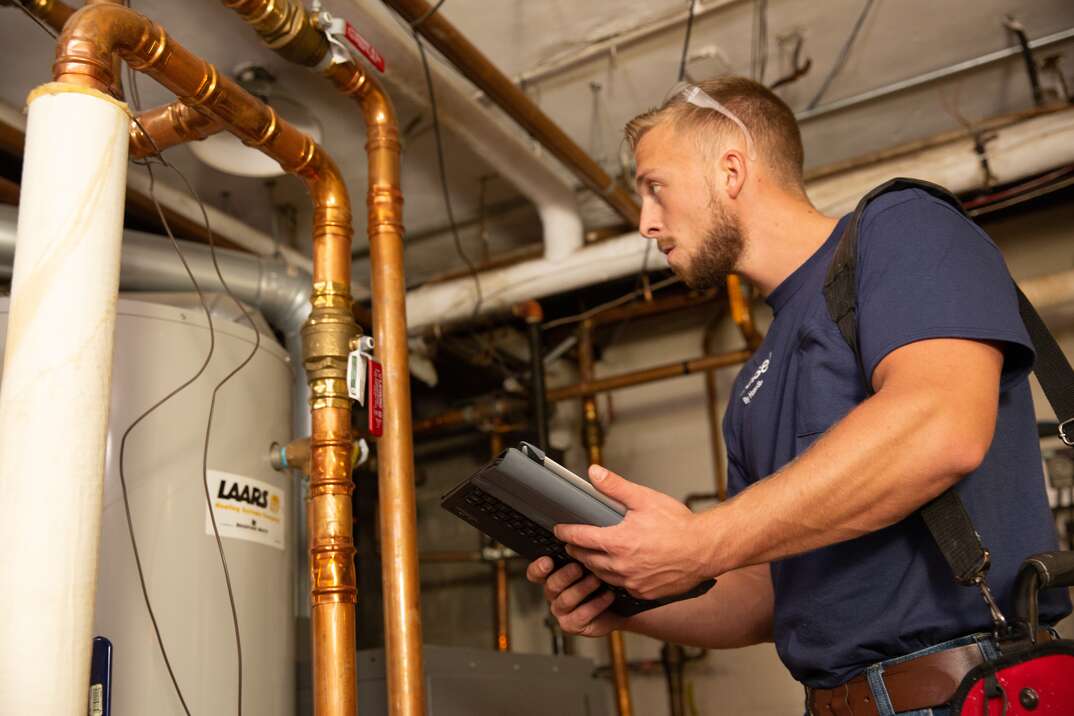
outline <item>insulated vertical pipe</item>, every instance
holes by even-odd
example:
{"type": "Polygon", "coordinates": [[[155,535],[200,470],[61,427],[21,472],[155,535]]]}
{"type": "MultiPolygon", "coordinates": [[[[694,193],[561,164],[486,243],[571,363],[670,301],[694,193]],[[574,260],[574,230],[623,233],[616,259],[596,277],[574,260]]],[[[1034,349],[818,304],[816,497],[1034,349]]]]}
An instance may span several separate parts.
{"type": "Polygon", "coordinates": [[[38,88],[30,96],[12,291],[0,400],[0,540],[7,551],[0,564],[0,690],[4,713],[80,716],[86,713],[94,604],[127,161],[129,121],[125,105],[100,92],[51,83],[38,88]]]}
{"type": "MultiPolygon", "coordinates": [[[[623,636],[620,631],[613,631],[608,636],[608,644],[615,690],[617,708],[619,716],[631,716],[633,711],[629,685],[628,667],[623,636]]],[[[583,423],[583,440],[586,447],[589,464],[603,464],[602,452],[603,436],[595,395],[589,394],[582,397],[583,423]]],[[[578,360],[580,379],[584,384],[594,380],[593,322],[587,319],[580,324],[578,332],[578,360]]]]}

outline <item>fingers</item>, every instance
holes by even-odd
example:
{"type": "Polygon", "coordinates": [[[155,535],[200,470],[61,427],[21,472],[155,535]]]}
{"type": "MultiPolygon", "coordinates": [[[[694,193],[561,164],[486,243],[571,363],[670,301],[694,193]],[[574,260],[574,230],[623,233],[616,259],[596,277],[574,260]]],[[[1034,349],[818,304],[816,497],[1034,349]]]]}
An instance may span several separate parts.
{"type": "Polygon", "coordinates": [[[554,565],[551,559],[547,557],[541,557],[531,562],[527,567],[526,575],[527,580],[533,583],[539,584],[543,583],[553,569],[554,565]]]}
{"type": "Polygon", "coordinates": [[[612,557],[606,553],[568,545],[565,549],[569,555],[605,582],[618,586],[622,586],[622,578],[615,572],[612,562],[612,557]]]}
{"type": "Polygon", "coordinates": [[[553,529],[555,537],[563,542],[589,549],[604,550],[604,530],[611,529],[579,524],[556,524],[553,529]]]}
{"type": "Polygon", "coordinates": [[[648,498],[652,491],[645,487],[630,481],[600,465],[595,464],[590,466],[588,473],[592,485],[602,493],[624,504],[627,508],[632,509],[642,506],[648,498]]]}
{"type": "Polygon", "coordinates": [[[556,598],[550,603],[550,608],[553,615],[560,617],[570,614],[590,594],[600,587],[600,582],[596,576],[590,574],[579,580],[560,592],[556,598]]]}
{"type": "Polygon", "coordinates": [[[614,594],[606,591],[597,597],[581,605],[565,616],[557,618],[561,627],[565,633],[586,636],[599,636],[609,630],[606,623],[602,628],[597,622],[614,600],[614,594]]]}
{"type": "Polygon", "coordinates": [[[545,582],[544,594],[547,601],[551,604],[557,599],[564,590],[583,576],[584,571],[581,565],[572,562],[552,574],[545,582]]]}

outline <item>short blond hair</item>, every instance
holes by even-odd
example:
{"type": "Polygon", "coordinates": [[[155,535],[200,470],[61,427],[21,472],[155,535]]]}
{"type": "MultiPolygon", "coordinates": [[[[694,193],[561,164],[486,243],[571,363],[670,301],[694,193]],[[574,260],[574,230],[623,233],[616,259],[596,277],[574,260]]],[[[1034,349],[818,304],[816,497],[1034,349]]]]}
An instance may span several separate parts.
{"type": "MultiPolygon", "coordinates": [[[[726,76],[697,83],[698,87],[737,116],[748,127],[760,157],[786,185],[804,191],[803,165],[804,153],[800,132],[792,111],[783,101],[764,85],[744,77],[726,76]]],[[[625,139],[633,152],[646,133],[655,126],[670,122],[676,129],[698,133],[700,140],[713,134],[721,138],[740,131],[732,121],[717,111],[687,103],[681,89],[676,91],[660,106],[638,115],[627,123],[624,129],[625,139]]]]}

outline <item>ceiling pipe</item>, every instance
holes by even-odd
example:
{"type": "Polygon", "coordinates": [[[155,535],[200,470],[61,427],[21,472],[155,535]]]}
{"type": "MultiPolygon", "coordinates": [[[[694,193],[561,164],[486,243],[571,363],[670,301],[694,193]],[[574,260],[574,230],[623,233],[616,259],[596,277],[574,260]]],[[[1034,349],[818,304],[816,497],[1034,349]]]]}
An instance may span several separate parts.
{"type": "MultiPolygon", "coordinates": [[[[559,264],[537,259],[478,274],[483,296],[478,315],[508,310],[511,305],[635,274],[640,270],[644,256],[649,270],[667,269],[663,255],[653,249],[646,252],[647,241],[638,234],[629,234],[581,249],[559,264]]],[[[892,151],[890,156],[874,163],[807,181],[807,192],[818,210],[833,216],[850,212],[866,190],[896,176],[912,176],[946,186],[957,194],[975,190],[985,185],[985,174],[972,137],[950,137],[943,143],[905,152],[892,151]]],[[[988,161],[994,180],[1003,184],[1074,162],[1074,107],[1063,110],[1034,115],[997,128],[986,145],[988,161]]],[[[456,280],[421,287],[408,293],[409,326],[412,333],[469,319],[475,312],[477,298],[471,277],[461,277],[456,280]]]]}
{"type": "MultiPolygon", "coordinates": [[[[384,429],[378,445],[378,472],[381,544],[386,558],[382,560],[389,705],[392,716],[425,716],[415,491],[403,252],[402,195],[400,187],[400,147],[397,121],[393,105],[375,77],[349,56],[334,53],[322,28],[331,26],[331,16],[309,13],[299,0],[223,0],[223,4],[240,15],[272,49],[290,61],[319,70],[340,92],[358,103],[365,126],[368,170],[368,236],[371,250],[373,297],[373,324],[377,355],[384,366],[384,429]]],[[[344,624],[317,624],[315,599],[314,709],[317,716],[354,715],[354,706],[336,698],[337,693],[354,697],[354,621],[349,624],[349,655],[334,650],[345,645],[335,632],[344,624]],[[345,670],[322,662],[320,667],[334,669],[327,677],[317,664],[322,655],[349,660],[345,670]],[[318,639],[329,645],[322,650],[318,639]]],[[[352,252],[348,240],[346,255],[333,255],[334,261],[345,261],[349,273],[352,252]]],[[[319,561],[315,548],[313,572],[332,567],[319,561]]],[[[311,478],[311,493],[317,495],[317,482],[311,478]]],[[[339,477],[350,484],[349,469],[339,477]]],[[[344,435],[349,429],[349,423],[339,425],[344,435]]],[[[329,294],[340,289],[326,286],[329,294]]],[[[353,606],[347,612],[353,621],[353,606]]]]}
{"type": "MultiPolygon", "coordinates": [[[[282,169],[303,179],[314,203],[312,314],[302,330],[305,368],[314,399],[311,403],[310,527],[314,645],[314,683],[319,715],[352,715],[356,709],[355,638],[355,610],[356,592],[351,512],[350,441],[351,404],[345,386],[347,356],[358,330],[351,313],[350,276],[351,211],[346,188],[332,159],[315,142],[278,117],[274,111],[169,37],[161,27],[123,5],[102,4],[85,6],[69,19],[58,42],[53,74],[57,84],[87,93],[106,91],[113,79],[111,59],[118,54],[132,69],[148,74],[187,103],[217,118],[236,136],[280,162],[282,169]]],[[[404,354],[402,367],[386,359],[388,370],[407,374],[404,354]]]]}
{"type": "MultiPolygon", "coordinates": [[[[584,229],[574,189],[562,170],[549,166],[541,150],[527,137],[472,100],[472,89],[456,74],[434,60],[428,66],[435,88],[439,120],[442,126],[465,144],[534,204],[541,220],[545,258],[555,261],[572,253],[584,244],[584,229]]],[[[404,96],[423,107],[429,102],[423,70],[414,37],[401,27],[396,16],[379,3],[354,3],[361,8],[362,25],[376,38],[377,49],[385,58],[388,70],[382,79],[394,94],[404,96]]]]}
{"type": "Polygon", "coordinates": [[[612,178],[553,121],[539,109],[525,93],[439,12],[433,12],[433,7],[423,0],[383,0],[409,24],[421,22],[415,29],[437,49],[501,109],[511,117],[576,176],[583,183],[630,225],[637,225],[640,217],[640,208],[631,193],[612,178]]]}

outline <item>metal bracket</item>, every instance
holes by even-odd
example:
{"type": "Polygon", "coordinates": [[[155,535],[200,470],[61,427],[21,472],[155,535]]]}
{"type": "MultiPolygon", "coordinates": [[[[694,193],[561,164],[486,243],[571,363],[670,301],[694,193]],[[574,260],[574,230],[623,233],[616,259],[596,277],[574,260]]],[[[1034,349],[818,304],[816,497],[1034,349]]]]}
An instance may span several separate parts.
{"type": "Polygon", "coordinates": [[[1061,422],[1058,426],[1058,436],[1066,446],[1070,447],[1074,447],[1074,417],[1061,422]]]}

